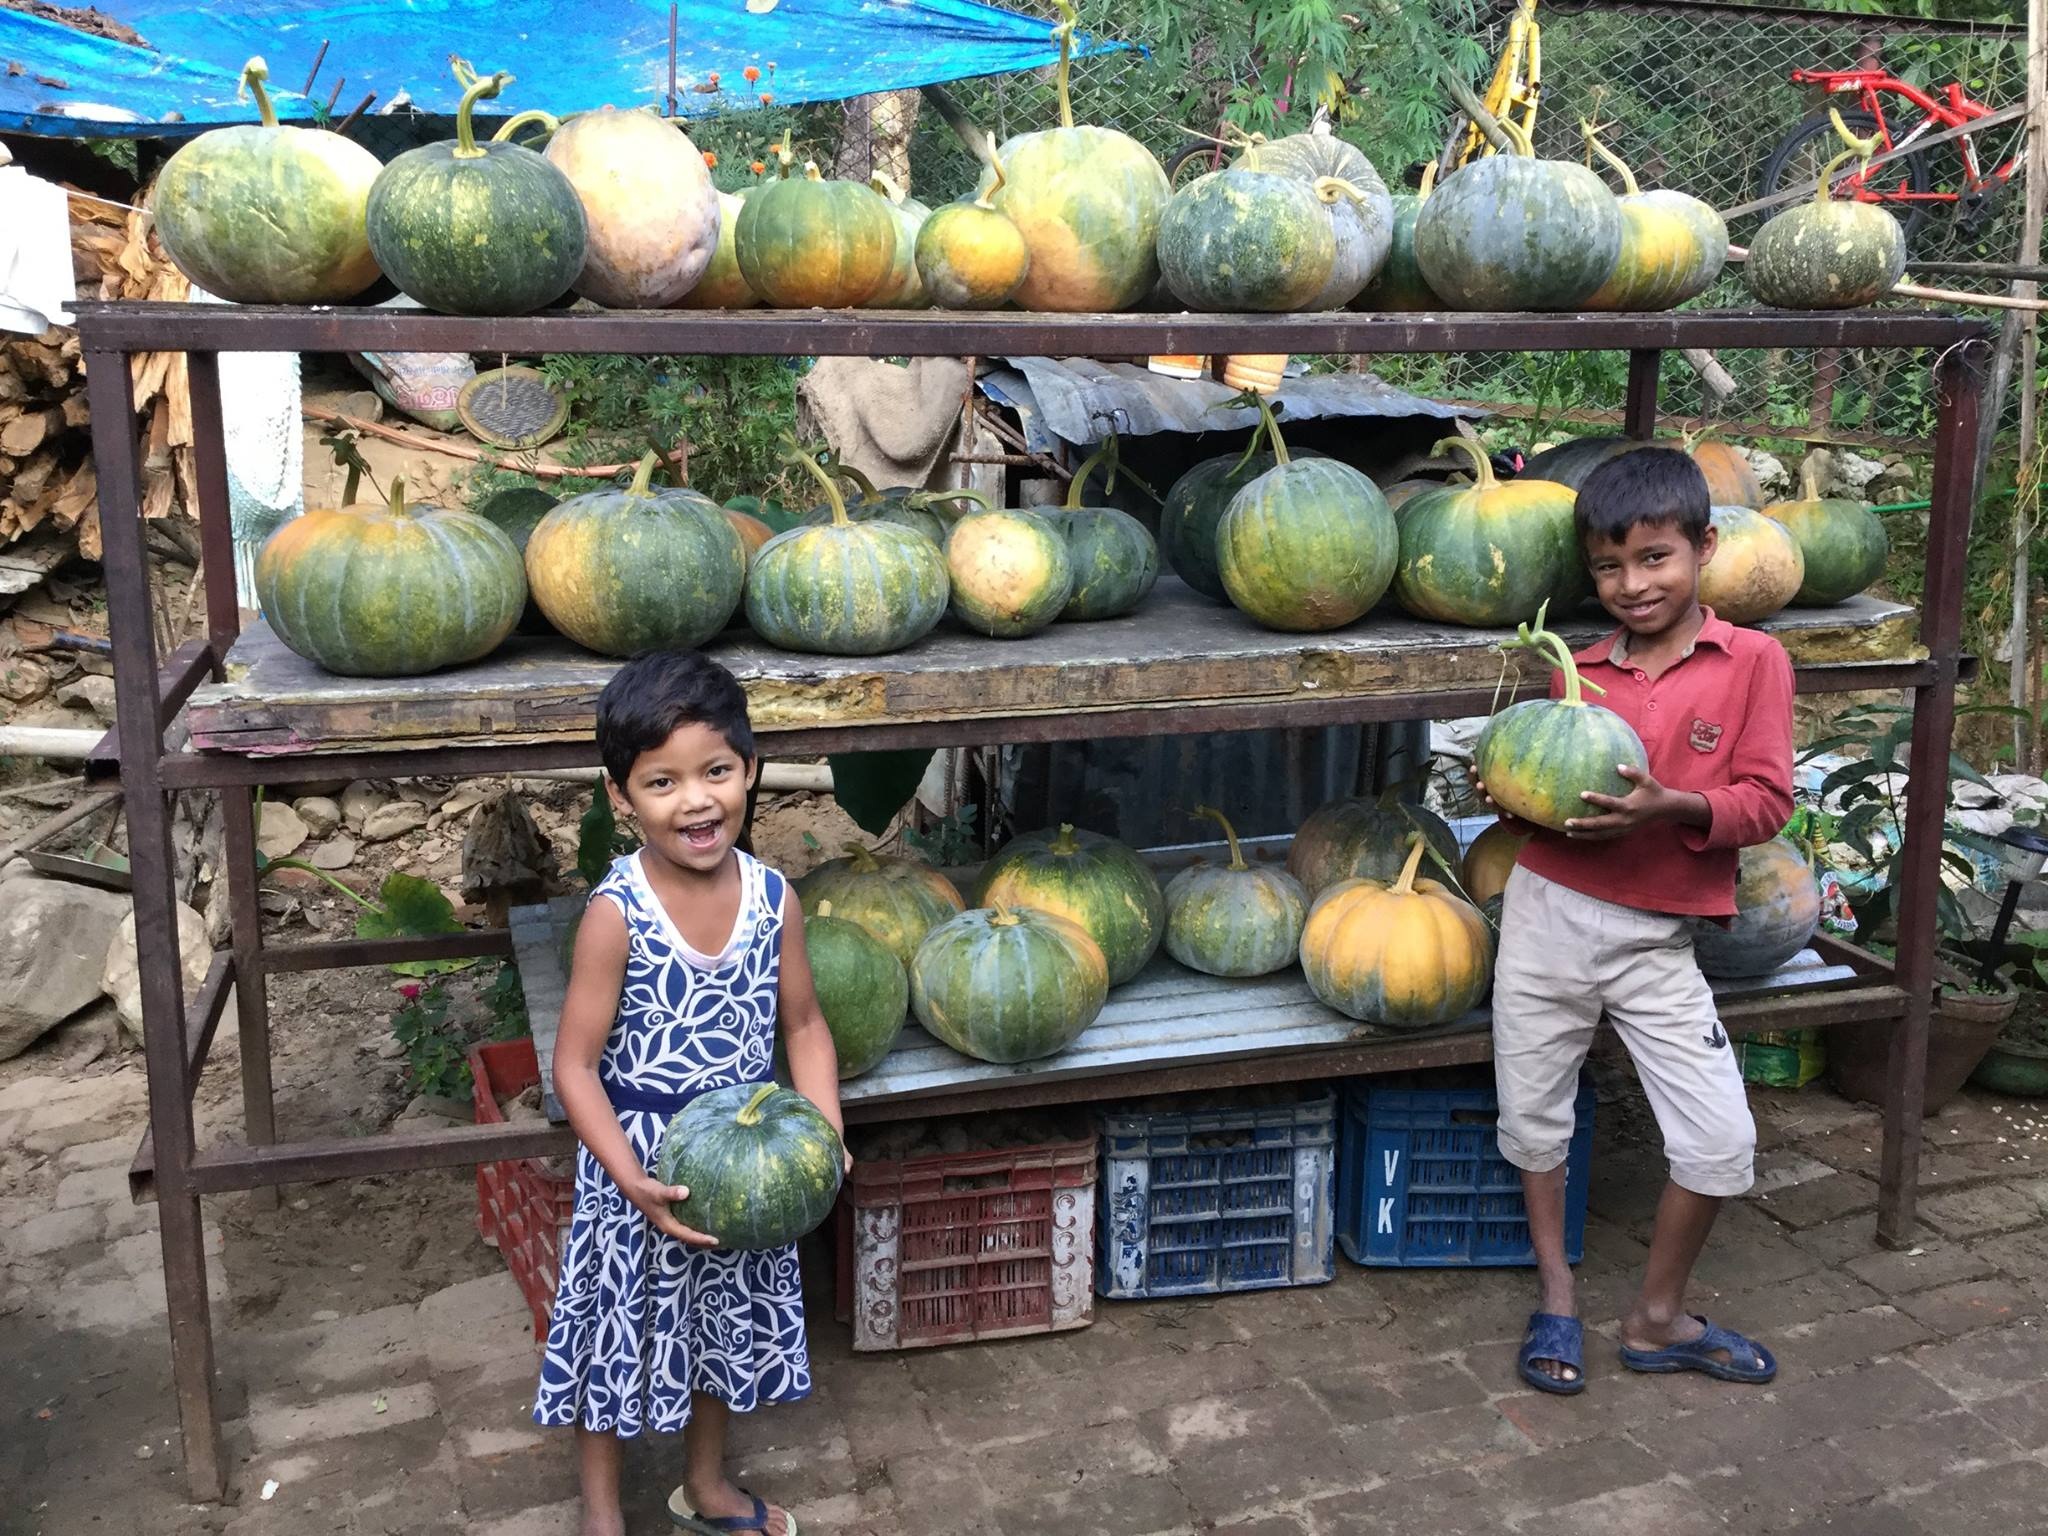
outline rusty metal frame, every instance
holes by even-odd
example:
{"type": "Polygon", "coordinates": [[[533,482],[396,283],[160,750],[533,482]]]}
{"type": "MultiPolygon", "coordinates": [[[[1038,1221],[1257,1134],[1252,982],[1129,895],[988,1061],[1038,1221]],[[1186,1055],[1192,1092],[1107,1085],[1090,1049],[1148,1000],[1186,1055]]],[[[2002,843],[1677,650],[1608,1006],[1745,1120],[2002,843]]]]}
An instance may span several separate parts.
{"type": "MultiPolygon", "coordinates": [[[[1936,349],[1940,408],[1922,635],[1927,660],[1802,668],[1803,692],[1911,686],[1917,703],[1910,763],[1923,774],[1940,771],[1953,725],[1964,560],[1974,499],[1984,326],[1919,310],[1797,314],[1745,311],[1652,315],[975,315],[852,313],[563,313],[511,318],[460,318],[413,312],[80,303],[79,326],[87,365],[116,681],[119,773],[128,807],[151,1123],[130,1173],[159,1202],[172,1353],[188,1482],[195,1498],[216,1499],[226,1485],[198,1199],[309,1179],[466,1164],[563,1150],[568,1133],[550,1126],[461,1127],[402,1136],[278,1142],[269,1072],[268,974],[461,954],[508,954],[502,929],[438,939],[264,946],[256,891],[254,788],[316,777],[499,773],[590,764],[589,740],[266,758],[165,751],[164,732],[199,682],[221,676],[241,623],[231,580],[207,583],[207,635],[159,665],[140,505],[140,465],[128,360],[140,351],[189,353],[203,568],[212,575],[232,570],[218,364],[220,351],[445,350],[528,353],[855,355],[1139,355],[1188,352],[1417,353],[1474,350],[1623,350],[1631,353],[1625,428],[1646,437],[1656,425],[1659,351],[1673,347],[1884,346],[1936,349]],[[189,1007],[180,993],[168,795],[201,788],[221,791],[232,935],[189,1007]],[[192,1094],[231,995],[241,1044],[245,1142],[197,1148],[192,1094]]],[[[1730,1031],[1897,1018],[1888,1091],[1879,1232],[1890,1243],[1911,1240],[1942,826],[1937,796],[1909,800],[1897,980],[1867,955],[1844,988],[1727,1004],[1730,1031]]],[[[1112,715],[1034,715],[970,722],[763,732],[763,748],[782,752],[1174,733],[1483,712],[1493,697],[1451,690],[1360,699],[1134,710],[1112,715]]],[[[1185,1068],[920,1099],[860,1111],[873,1117],[1372,1071],[1484,1059],[1484,1034],[1358,1045],[1185,1068]]]]}

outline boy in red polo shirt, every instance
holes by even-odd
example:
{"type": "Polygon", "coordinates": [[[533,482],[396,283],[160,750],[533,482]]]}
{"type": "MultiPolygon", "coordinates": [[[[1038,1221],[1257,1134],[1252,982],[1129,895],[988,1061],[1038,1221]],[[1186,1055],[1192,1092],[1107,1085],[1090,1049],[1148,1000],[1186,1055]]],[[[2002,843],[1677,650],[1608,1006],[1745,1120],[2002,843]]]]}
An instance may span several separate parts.
{"type": "Polygon", "coordinates": [[[1601,602],[1621,627],[1576,657],[1583,676],[1644,740],[1649,770],[1621,769],[1636,787],[1623,798],[1586,793],[1587,811],[1560,833],[1534,828],[1507,883],[1493,1005],[1500,1150],[1522,1173],[1542,1297],[1517,1363],[1523,1378],[1542,1391],[1567,1394],[1584,1389],[1583,1335],[1564,1247],[1565,1166],[1577,1078],[1603,1011],[1629,1048],[1662,1132],[1670,1168],[1638,1297],[1619,1328],[1623,1364],[1641,1372],[1696,1370],[1741,1383],[1770,1381],[1776,1363],[1764,1347],[1685,1311],[1684,1291],[1722,1202],[1752,1185],[1755,1131],[1739,1069],[1694,956],[1686,919],[1732,917],[1739,848],[1769,840],[1791,816],[1793,671],[1776,639],[1725,623],[1699,602],[1699,573],[1716,552],[1706,481],[1686,454],[1651,448],[1616,457],[1589,477],[1576,501],[1576,529],[1601,602]]]}

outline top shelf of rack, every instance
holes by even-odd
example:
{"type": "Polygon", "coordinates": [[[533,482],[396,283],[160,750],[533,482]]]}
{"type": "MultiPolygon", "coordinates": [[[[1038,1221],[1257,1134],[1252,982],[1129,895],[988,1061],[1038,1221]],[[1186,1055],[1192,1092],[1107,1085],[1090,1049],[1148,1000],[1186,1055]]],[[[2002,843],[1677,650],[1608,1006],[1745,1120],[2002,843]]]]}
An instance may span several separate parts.
{"type": "MultiPolygon", "coordinates": [[[[1060,624],[1021,641],[985,639],[948,624],[901,653],[867,658],[806,656],[772,649],[736,629],[706,647],[748,687],[755,731],[768,753],[1059,740],[1469,715],[1548,686],[1548,670],[1525,655],[1506,667],[1495,647],[1508,633],[1427,623],[1383,611],[1340,631],[1318,634],[1273,633],[1165,575],[1139,611],[1114,621],[1060,624]]],[[[620,664],[552,638],[515,637],[485,661],[430,676],[383,680],[332,676],[287,650],[268,627],[258,623],[231,648],[227,679],[194,692],[186,716],[194,747],[257,756],[589,741],[594,729],[596,696],[620,664]]],[[[1861,596],[1834,608],[1788,610],[1762,625],[1785,645],[1805,691],[1911,686],[1925,663],[1913,608],[1861,596]]],[[[1612,625],[1592,614],[1555,624],[1573,645],[1589,644],[1612,625]]]]}
{"type": "Polygon", "coordinates": [[[1981,320],[1910,309],[1689,311],[1649,314],[1161,314],[1078,314],[852,311],[557,311],[518,317],[454,317],[410,309],[253,307],[185,304],[79,302],[78,326],[85,351],[452,351],[477,353],[748,354],[799,356],[1118,356],[1232,353],[1340,354],[1878,346],[1939,349],[1989,333],[1981,320]]]}

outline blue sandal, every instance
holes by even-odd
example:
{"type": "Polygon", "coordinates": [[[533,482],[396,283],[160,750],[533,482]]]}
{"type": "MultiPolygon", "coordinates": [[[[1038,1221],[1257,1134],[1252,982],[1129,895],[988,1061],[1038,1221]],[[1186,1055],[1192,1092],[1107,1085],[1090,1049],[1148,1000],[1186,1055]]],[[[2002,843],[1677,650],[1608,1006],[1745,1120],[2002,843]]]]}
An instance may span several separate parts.
{"type": "MultiPolygon", "coordinates": [[[[754,1502],[751,1514],[729,1517],[712,1517],[699,1515],[689,1510],[683,1488],[679,1486],[672,1491],[668,1503],[668,1511],[672,1524],[678,1529],[699,1536],[745,1536],[749,1533],[766,1533],[771,1509],[764,1500],[744,1489],[739,1492],[754,1502]]],[[[794,1514],[784,1510],[788,1536],[798,1536],[798,1523],[794,1514]]]]}
{"type": "Polygon", "coordinates": [[[1523,1380],[1540,1391],[1556,1395],[1574,1395],[1584,1390],[1585,1378],[1583,1363],[1583,1324],[1579,1318],[1538,1312],[1531,1314],[1527,1333],[1517,1359],[1518,1372],[1523,1380]],[[1536,1361],[1549,1361],[1567,1368],[1572,1374],[1564,1380],[1536,1369],[1536,1361]]]}
{"type": "Polygon", "coordinates": [[[1695,1370],[1724,1381],[1759,1385],[1773,1380],[1778,1366],[1769,1350],[1742,1335],[1694,1314],[1705,1330],[1698,1339],[1656,1350],[1636,1350],[1623,1346],[1620,1351],[1623,1364],[1631,1370],[1648,1373],[1667,1373],[1695,1370]],[[1716,1352],[1727,1354],[1727,1360],[1716,1358],[1716,1352]]]}

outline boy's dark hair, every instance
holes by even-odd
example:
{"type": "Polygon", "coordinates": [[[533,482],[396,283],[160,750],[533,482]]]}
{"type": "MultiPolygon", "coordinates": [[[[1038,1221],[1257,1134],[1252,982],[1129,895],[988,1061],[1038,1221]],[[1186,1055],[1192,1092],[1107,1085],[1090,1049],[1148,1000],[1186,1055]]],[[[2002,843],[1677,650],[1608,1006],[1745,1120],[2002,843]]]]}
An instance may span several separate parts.
{"type": "Polygon", "coordinates": [[[598,698],[595,735],[606,774],[623,788],[638,756],[660,745],[680,726],[695,723],[717,730],[740,757],[751,762],[756,753],[745,692],[731,672],[699,651],[644,652],[628,661],[605,686],[598,698]]]}
{"type": "Polygon", "coordinates": [[[1685,453],[1665,448],[1647,448],[1626,452],[1602,464],[1590,474],[1579,491],[1574,513],[1576,535],[1582,552],[1591,538],[1620,543],[1637,525],[1673,525],[1697,548],[1703,544],[1710,521],[1711,501],[1705,477],[1695,462],[1685,453]]]}

